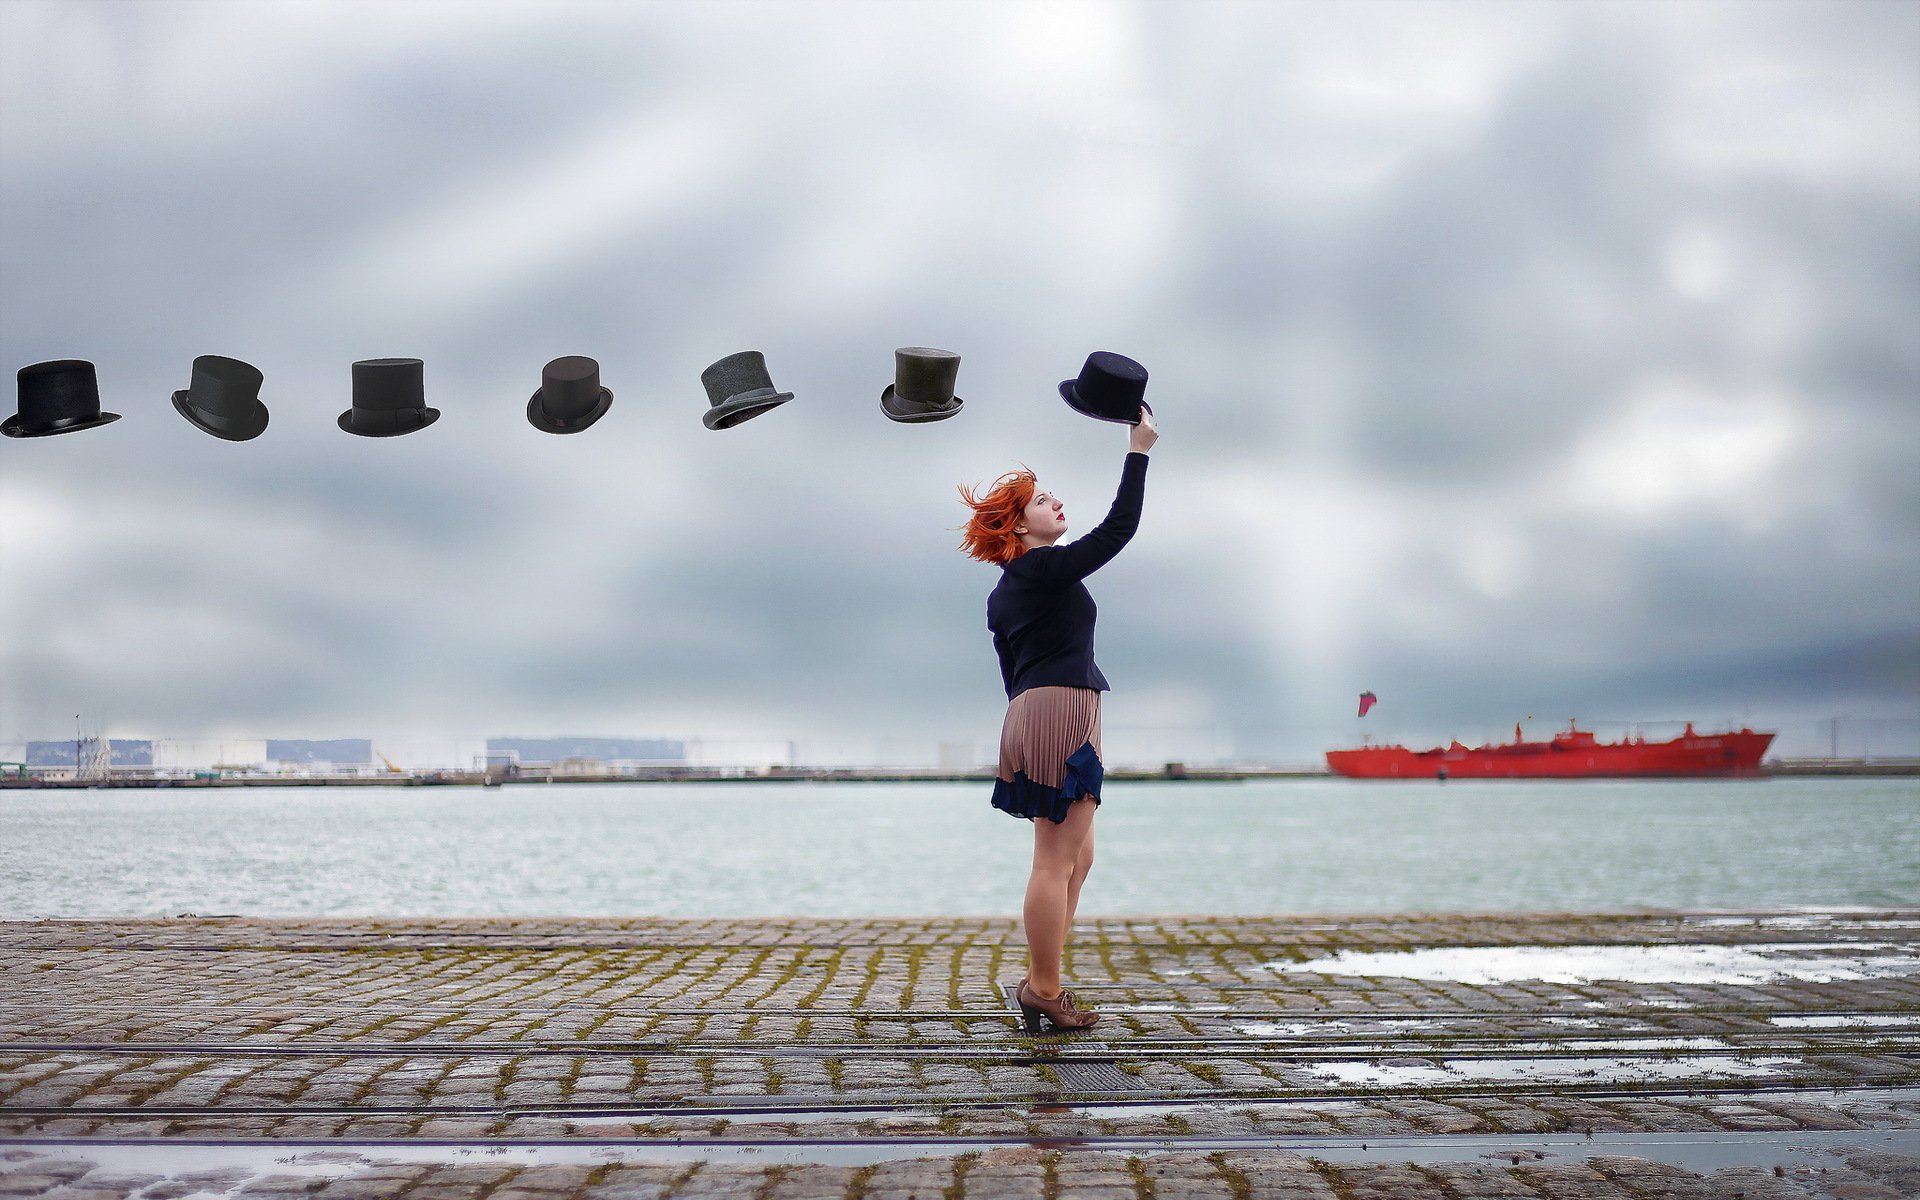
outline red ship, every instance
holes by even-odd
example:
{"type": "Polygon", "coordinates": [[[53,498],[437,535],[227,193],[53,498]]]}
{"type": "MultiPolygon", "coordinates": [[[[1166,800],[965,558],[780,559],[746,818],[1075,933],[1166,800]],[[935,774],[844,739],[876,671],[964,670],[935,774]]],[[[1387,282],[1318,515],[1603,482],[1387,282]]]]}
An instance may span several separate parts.
{"type": "Polygon", "coordinates": [[[1616,743],[1602,743],[1573,723],[1546,742],[1528,742],[1517,724],[1513,742],[1469,748],[1456,741],[1445,747],[1417,752],[1398,745],[1327,751],[1330,770],[1345,777],[1373,779],[1682,777],[1755,775],[1774,734],[1742,729],[1736,732],[1701,735],[1688,723],[1682,736],[1659,743],[1632,736],[1616,743]]]}

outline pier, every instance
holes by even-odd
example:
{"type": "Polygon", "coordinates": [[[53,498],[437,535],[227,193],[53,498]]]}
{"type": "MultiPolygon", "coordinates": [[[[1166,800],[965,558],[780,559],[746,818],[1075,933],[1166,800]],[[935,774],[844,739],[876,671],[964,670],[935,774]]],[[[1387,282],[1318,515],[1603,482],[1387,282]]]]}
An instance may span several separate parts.
{"type": "Polygon", "coordinates": [[[1066,968],[1078,996],[1105,1017],[1089,1035],[1029,1038],[1003,990],[1020,977],[1024,947],[1014,921],[977,918],[692,920],[606,919],[287,919],[53,920],[0,922],[0,1196],[86,1197],[219,1195],[511,1200],[705,1196],[877,1200],[1079,1196],[1104,1198],[1881,1197],[1920,1192],[1920,911],[1098,918],[1080,924],[1066,968]]]}

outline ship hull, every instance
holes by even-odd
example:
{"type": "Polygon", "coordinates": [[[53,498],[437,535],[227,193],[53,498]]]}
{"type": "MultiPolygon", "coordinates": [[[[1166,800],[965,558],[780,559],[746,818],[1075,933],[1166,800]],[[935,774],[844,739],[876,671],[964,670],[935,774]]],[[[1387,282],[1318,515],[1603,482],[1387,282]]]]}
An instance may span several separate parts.
{"type": "Polygon", "coordinates": [[[1733,733],[1681,737],[1668,742],[1585,743],[1576,741],[1524,742],[1475,748],[1457,746],[1421,751],[1395,746],[1328,751],[1328,768],[1344,777],[1370,779],[1528,779],[1751,776],[1760,774],[1760,762],[1774,735],[1743,730],[1733,733]]]}

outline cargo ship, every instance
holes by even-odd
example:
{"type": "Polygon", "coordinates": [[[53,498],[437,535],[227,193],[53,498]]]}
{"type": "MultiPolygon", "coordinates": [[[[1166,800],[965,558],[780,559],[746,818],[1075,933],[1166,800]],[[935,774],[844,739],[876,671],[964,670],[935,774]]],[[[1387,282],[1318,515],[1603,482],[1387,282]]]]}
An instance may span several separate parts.
{"type": "Polygon", "coordinates": [[[1369,779],[1500,779],[1738,776],[1760,775],[1760,761],[1775,735],[1743,728],[1736,732],[1701,735],[1688,723],[1679,737],[1661,743],[1634,737],[1606,744],[1574,723],[1545,742],[1528,742],[1517,724],[1512,742],[1469,748],[1456,741],[1447,746],[1417,752],[1398,745],[1327,751],[1328,768],[1340,776],[1369,779]]]}

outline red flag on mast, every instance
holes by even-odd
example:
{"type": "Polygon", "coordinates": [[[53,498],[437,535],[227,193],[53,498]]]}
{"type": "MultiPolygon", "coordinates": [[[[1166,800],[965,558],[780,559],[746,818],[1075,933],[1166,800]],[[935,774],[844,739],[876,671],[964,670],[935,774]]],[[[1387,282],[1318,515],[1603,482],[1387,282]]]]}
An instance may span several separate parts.
{"type": "Polygon", "coordinates": [[[1370,690],[1360,694],[1358,713],[1359,717],[1364,717],[1377,702],[1377,697],[1370,690]]]}

